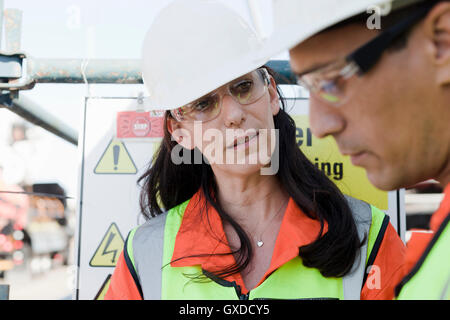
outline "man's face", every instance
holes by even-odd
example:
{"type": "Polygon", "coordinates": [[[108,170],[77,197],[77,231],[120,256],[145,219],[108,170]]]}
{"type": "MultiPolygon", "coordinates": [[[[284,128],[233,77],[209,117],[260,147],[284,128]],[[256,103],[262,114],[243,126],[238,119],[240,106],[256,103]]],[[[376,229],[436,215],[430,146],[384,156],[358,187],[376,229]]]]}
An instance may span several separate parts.
{"type": "MultiPolygon", "coordinates": [[[[336,106],[321,100],[312,94],[310,101],[310,122],[312,133],[321,138],[330,135],[334,137],[342,153],[351,156],[352,163],[366,169],[369,180],[380,189],[389,190],[407,186],[436,176],[447,160],[449,150],[439,147],[438,141],[447,135],[449,122],[441,118],[449,118],[448,106],[443,103],[430,66],[421,44],[421,35],[414,31],[410,37],[407,48],[399,50],[389,50],[385,52],[378,63],[364,75],[351,77],[346,84],[346,93],[348,97],[343,104],[336,106]]],[[[379,31],[374,31],[358,25],[350,25],[319,34],[305,41],[290,51],[291,65],[294,72],[299,74],[344,57],[377,35],[379,31]]]]}

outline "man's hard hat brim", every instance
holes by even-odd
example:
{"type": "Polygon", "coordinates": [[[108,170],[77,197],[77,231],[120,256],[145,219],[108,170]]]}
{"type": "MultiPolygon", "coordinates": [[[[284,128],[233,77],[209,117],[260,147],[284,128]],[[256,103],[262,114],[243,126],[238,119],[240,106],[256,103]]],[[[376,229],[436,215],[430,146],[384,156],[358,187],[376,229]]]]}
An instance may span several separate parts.
{"type": "Polygon", "coordinates": [[[311,37],[332,26],[352,17],[365,12],[370,17],[374,15],[386,15],[393,11],[409,6],[416,3],[423,2],[429,0],[345,0],[339,1],[333,0],[311,1],[273,0],[273,8],[274,30],[270,38],[266,41],[265,48],[261,53],[261,56],[271,57],[285,50],[289,50],[311,37]]]}
{"type": "Polygon", "coordinates": [[[265,48],[261,53],[262,56],[273,56],[287,49],[291,49],[300,43],[318,33],[334,25],[351,17],[372,9],[376,6],[380,6],[384,4],[388,4],[392,1],[380,0],[370,0],[338,1],[334,0],[320,1],[302,1],[280,0],[274,0],[273,10],[274,22],[274,31],[265,44],[265,48]]]}

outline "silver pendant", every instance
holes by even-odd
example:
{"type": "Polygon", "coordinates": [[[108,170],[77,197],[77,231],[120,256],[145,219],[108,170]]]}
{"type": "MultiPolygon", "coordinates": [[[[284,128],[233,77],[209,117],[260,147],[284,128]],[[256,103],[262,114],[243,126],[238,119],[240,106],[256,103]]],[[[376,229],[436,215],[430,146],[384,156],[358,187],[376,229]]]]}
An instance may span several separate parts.
{"type": "Polygon", "coordinates": [[[262,247],[264,243],[264,242],[260,240],[260,241],[257,242],[257,246],[260,247],[262,247]]]}

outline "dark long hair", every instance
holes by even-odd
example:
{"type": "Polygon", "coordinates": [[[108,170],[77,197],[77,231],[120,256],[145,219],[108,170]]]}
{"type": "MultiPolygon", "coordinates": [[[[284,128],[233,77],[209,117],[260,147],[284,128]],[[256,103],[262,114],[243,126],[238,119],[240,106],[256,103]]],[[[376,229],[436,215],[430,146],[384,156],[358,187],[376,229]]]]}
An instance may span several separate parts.
{"type": "MultiPolygon", "coordinates": [[[[315,241],[299,248],[299,254],[305,266],[318,269],[324,277],[342,277],[350,271],[354,261],[358,255],[362,240],[358,236],[355,222],[350,209],[344,196],[332,181],[321,171],[314,166],[301,151],[296,142],[296,125],[294,121],[285,110],[285,102],[278,87],[277,89],[282,106],[274,119],[275,128],[279,130],[279,169],[276,175],[280,182],[302,211],[311,218],[320,221],[321,229],[315,241]],[[328,231],[323,235],[324,222],[328,222],[328,231]]],[[[155,154],[150,167],[139,179],[137,183],[142,183],[142,191],[140,197],[140,207],[144,216],[149,219],[189,199],[201,188],[206,200],[205,207],[212,205],[221,217],[222,221],[230,224],[236,232],[240,240],[240,248],[229,254],[236,254],[236,264],[228,267],[223,270],[213,270],[216,276],[223,277],[240,272],[246,268],[252,257],[252,246],[248,236],[245,231],[215,200],[217,189],[214,174],[209,164],[203,162],[199,164],[174,164],[171,159],[171,152],[178,142],[172,141],[171,136],[167,129],[167,120],[170,115],[166,112],[164,130],[164,139],[155,154]]],[[[189,150],[182,148],[183,152],[189,152],[192,159],[199,156],[199,149],[189,150]]],[[[274,71],[267,67],[270,74],[274,76],[274,71]]]]}

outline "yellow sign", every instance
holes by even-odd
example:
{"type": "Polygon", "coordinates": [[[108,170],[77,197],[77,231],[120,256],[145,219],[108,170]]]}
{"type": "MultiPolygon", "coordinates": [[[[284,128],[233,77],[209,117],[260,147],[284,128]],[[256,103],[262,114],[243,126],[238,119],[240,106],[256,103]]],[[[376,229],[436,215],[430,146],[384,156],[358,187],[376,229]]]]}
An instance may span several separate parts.
{"type": "Polygon", "coordinates": [[[368,179],[363,168],[354,166],[351,162],[349,156],[344,156],[340,153],[337,145],[334,139],[330,137],[319,139],[313,136],[309,127],[308,115],[295,115],[291,117],[295,120],[297,129],[297,143],[304,154],[315,166],[326,174],[340,189],[343,193],[365,201],[377,207],[382,210],[388,210],[388,193],[380,190],[373,186],[368,179]]]}
{"type": "Polygon", "coordinates": [[[104,298],[108,290],[110,284],[111,274],[109,274],[105,280],[97,294],[94,299],[95,300],[104,300],[104,298]]]}
{"type": "Polygon", "coordinates": [[[124,241],[122,236],[118,228],[114,222],[108,229],[99,246],[90,261],[89,265],[92,267],[114,267],[116,264],[120,254],[122,252],[124,245],[124,241]]]}
{"type": "Polygon", "coordinates": [[[99,161],[94,170],[94,173],[99,174],[135,174],[137,171],[136,167],[130,155],[123,142],[116,139],[112,139],[99,161]]]}

